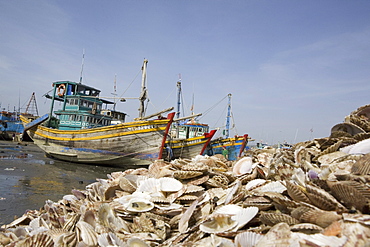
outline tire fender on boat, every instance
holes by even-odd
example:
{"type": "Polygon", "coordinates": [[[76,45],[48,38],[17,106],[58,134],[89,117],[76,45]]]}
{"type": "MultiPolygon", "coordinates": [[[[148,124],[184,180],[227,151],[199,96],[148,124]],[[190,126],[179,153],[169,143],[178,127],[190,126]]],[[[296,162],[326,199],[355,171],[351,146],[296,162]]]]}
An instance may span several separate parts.
{"type": "Polygon", "coordinates": [[[58,96],[63,97],[65,93],[66,87],[65,89],[65,84],[62,84],[58,86],[57,91],[58,96]]]}

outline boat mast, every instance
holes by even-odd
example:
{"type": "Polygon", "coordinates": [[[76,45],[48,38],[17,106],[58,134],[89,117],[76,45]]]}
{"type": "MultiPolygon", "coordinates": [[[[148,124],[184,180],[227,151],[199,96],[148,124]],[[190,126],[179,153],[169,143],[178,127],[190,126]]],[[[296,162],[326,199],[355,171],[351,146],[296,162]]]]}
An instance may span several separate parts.
{"type": "Polygon", "coordinates": [[[225,138],[229,138],[230,125],[231,111],[231,98],[232,94],[230,92],[228,95],[228,110],[226,120],[226,127],[224,135],[225,138]]]}
{"type": "Polygon", "coordinates": [[[85,52],[83,48],[83,50],[82,63],[80,77],[79,83],[81,84],[82,82],[83,69],[84,65],[84,58],[85,52]]]}
{"type": "Polygon", "coordinates": [[[180,112],[181,98],[181,75],[179,75],[179,79],[177,83],[178,92],[177,105],[177,118],[181,117],[180,116],[180,112]]]}
{"type": "Polygon", "coordinates": [[[146,59],[145,58],[143,63],[142,70],[142,81],[141,90],[141,94],[139,98],[140,102],[139,113],[139,118],[143,118],[145,114],[144,109],[144,105],[145,101],[147,98],[146,80],[146,71],[148,60],[146,59]]]}

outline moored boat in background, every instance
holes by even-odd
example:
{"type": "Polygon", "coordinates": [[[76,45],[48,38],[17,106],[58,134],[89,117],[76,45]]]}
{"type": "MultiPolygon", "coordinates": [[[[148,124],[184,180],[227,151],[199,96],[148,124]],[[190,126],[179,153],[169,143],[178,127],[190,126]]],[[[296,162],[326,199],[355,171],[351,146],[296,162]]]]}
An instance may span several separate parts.
{"type": "Polygon", "coordinates": [[[209,151],[208,149],[208,153],[212,155],[218,154],[222,154],[224,149],[226,149],[228,154],[228,160],[235,160],[242,156],[243,152],[249,148],[247,146],[248,142],[248,133],[241,136],[237,135],[230,137],[230,129],[231,107],[231,96],[230,92],[227,96],[228,96],[228,109],[226,119],[226,123],[225,128],[223,131],[223,136],[215,139],[211,141],[211,146],[209,151]]]}
{"type": "Polygon", "coordinates": [[[171,126],[170,134],[164,149],[164,153],[163,157],[165,157],[169,160],[173,159],[184,158],[190,159],[198,155],[202,155],[205,151],[216,131],[217,130],[210,130],[208,124],[200,123],[196,120],[197,115],[198,116],[202,114],[193,115],[189,116],[180,118],[180,114],[181,96],[182,92],[181,87],[181,82],[180,79],[177,83],[178,93],[177,106],[178,104],[177,114],[176,118],[171,126]]]}
{"type": "MultiPolygon", "coordinates": [[[[92,164],[115,165],[143,165],[150,164],[153,160],[161,158],[167,135],[175,113],[170,113],[166,118],[156,119],[145,119],[144,114],[144,107],[140,108],[138,121],[124,122],[126,114],[122,112],[107,110],[109,106],[115,103],[100,97],[100,90],[82,83],[81,82],[63,81],[53,82],[53,95],[47,95],[51,100],[50,112],[44,120],[31,122],[27,117],[20,116],[24,126],[28,126],[26,130],[34,142],[38,146],[50,157],[72,162],[92,164]],[[56,101],[61,102],[61,109],[55,110],[54,105],[56,101]],[[123,123],[115,124],[118,117],[123,123]]],[[[142,90],[140,100],[142,107],[146,99],[146,68],[148,60],[144,60],[142,68],[142,90]]]]}

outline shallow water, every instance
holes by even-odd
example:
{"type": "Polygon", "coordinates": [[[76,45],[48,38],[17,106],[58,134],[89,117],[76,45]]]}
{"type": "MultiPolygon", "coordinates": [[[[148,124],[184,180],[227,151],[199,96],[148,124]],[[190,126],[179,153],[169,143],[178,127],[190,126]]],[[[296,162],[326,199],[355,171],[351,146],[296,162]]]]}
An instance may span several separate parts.
{"type": "Polygon", "coordinates": [[[97,178],[107,178],[107,175],[115,171],[122,171],[123,168],[78,164],[55,160],[45,157],[44,153],[36,146],[32,143],[27,142],[20,145],[16,143],[8,141],[0,141],[0,225],[8,224],[16,218],[21,216],[28,210],[38,210],[44,205],[46,200],[59,201],[65,194],[71,194],[71,189],[84,189],[89,184],[95,182],[97,178]]]}

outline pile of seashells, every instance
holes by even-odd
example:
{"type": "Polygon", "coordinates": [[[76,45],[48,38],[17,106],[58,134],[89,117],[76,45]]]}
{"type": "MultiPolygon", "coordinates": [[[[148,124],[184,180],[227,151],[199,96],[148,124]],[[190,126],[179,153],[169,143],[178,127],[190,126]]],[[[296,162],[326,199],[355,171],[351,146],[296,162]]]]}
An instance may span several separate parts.
{"type": "Polygon", "coordinates": [[[82,190],[72,190],[72,195],[66,195],[58,202],[47,201],[42,209],[29,211],[8,225],[2,226],[0,234],[0,245],[5,246],[121,246],[129,247],[150,246],[293,246],[370,246],[370,138],[370,123],[367,119],[370,115],[370,106],[364,106],[351,113],[344,122],[333,127],[329,137],[295,144],[291,149],[277,149],[271,148],[251,150],[236,162],[227,161],[221,156],[197,156],[190,160],[180,159],[169,162],[158,160],[147,168],[131,169],[106,175],[108,179],[99,179],[82,190]]]}

